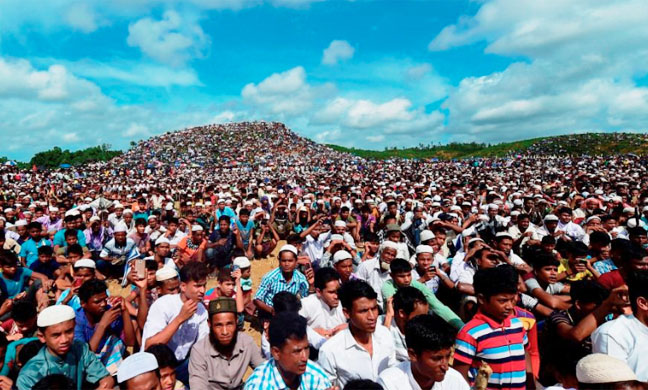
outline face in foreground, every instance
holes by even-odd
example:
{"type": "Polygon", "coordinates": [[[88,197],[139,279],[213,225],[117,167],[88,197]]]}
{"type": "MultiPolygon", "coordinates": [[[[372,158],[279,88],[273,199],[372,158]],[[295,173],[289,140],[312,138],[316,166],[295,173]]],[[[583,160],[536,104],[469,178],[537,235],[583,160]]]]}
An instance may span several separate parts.
{"type": "Polygon", "coordinates": [[[419,356],[410,351],[410,357],[412,364],[419,373],[419,374],[432,381],[437,382],[442,382],[449,367],[449,361],[451,354],[451,348],[445,348],[437,351],[423,350],[419,356]]]}
{"type": "Polygon", "coordinates": [[[309,344],[306,336],[302,339],[297,339],[292,337],[287,339],[285,343],[281,348],[277,347],[272,347],[272,355],[279,366],[284,372],[296,375],[302,375],[306,370],[309,354],[309,344]]]}
{"type": "Polygon", "coordinates": [[[73,342],[74,336],[75,320],[72,319],[58,324],[47,327],[42,333],[40,331],[38,334],[40,341],[45,343],[49,351],[58,356],[63,356],[69,351],[73,342]]]}

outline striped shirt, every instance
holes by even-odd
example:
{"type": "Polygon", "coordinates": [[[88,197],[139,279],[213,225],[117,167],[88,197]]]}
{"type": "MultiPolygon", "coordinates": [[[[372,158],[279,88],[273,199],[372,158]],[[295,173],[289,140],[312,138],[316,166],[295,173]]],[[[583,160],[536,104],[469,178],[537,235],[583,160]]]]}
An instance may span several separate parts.
{"type": "Polygon", "coordinates": [[[526,362],[525,347],[528,343],[527,335],[522,321],[516,317],[510,316],[500,324],[479,311],[459,332],[456,339],[454,360],[471,366],[469,376],[474,380],[481,362],[486,362],[491,368],[493,372],[489,380],[487,389],[524,389],[526,385],[526,362]]]}
{"type": "MultiPolygon", "coordinates": [[[[276,365],[276,361],[272,358],[255,369],[246,382],[243,390],[279,390],[290,389],[285,383],[276,365]]],[[[332,385],[323,370],[315,363],[309,360],[307,363],[306,371],[300,376],[300,381],[299,390],[324,390],[329,389],[332,385]]]]}
{"type": "Polygon", "coordinates": [[[309,291],[309,285],[305,276],[300,272],[295,270],[289,283],[284,278],[280,267],[271,271],[264,276],[255,295],[255,299],[259,299],[266,304],[272,307],[272,300],[275,295],[280,292],[285,291],[291,292],[301,298],[306,297],[309,291]]]}

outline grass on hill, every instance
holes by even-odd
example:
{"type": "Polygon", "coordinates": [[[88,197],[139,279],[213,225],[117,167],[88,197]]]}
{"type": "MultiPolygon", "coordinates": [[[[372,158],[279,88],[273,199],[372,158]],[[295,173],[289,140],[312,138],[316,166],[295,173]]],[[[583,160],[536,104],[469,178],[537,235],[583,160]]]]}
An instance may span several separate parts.
{"type": "Polygon", "coordinates": [[[578,155],[605,155],[635,153],[641,155],[648,154],[648,136],[644,134],[628,133],[586,133],[580,134],[536,138],[512,142],[501,143],[490,145],[482,143],[452,143],[445,145],[422,146],[410,148],[387,148],[381,151],[352,148],[329,144],[328,146],[337,151],[348,153],[367,159],[387,159],[392,158],[425,159],[435,158],[442,159],[461,159],[477,157],[501,157],[529,152],[537,154],[578,155]]]}

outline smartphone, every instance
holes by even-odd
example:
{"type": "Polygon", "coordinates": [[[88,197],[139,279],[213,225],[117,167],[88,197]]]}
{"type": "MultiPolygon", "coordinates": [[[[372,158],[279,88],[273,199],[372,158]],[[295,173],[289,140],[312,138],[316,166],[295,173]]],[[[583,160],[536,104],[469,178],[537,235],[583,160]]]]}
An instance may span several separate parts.
{"type": "Polygon", "coordinates": [[[431,272],[436,272],[436,266],[430,266],[429,269],[431,272]]]}
{"type": "Polygon", "coordinates": [[[142,279],[146,278],[146,273],[145,260],[141,259],[137,259],[135,262],[135,267],[136,275],[138,279],[142,279]]]}
{"type": "Polygon", "coordinates": [[[83,280],[79,278],[75,278],[74,283],[73,281],[73,286],[74,288],[78,288],[83,284],[83,280]]]}
{"type": "Polygon", "coordinates": [[[579,263],[583,264],[587,264],[588,262],[589,261],[585,259],[581,259],[580,258],[579,263]]]}

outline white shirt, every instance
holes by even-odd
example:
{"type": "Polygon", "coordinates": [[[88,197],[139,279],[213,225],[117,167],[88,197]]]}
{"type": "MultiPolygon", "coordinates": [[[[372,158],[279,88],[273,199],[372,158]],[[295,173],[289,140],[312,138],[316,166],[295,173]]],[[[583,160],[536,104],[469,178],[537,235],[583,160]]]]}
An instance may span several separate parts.
{"type": "Polygon", "coordinates": [[[188,235],[178,229],[177,229],[174,235],[168,238],[169,241],[171,246],[177,246],[180,241],[185,237],[188,235]]]}
{"type": "Polygon", "coordinates": [[[381,272],[380,265],[380,260],[377,258],[372,259],[366,260],[359,265],[356,271],[356,276],[365,281],[376,291],[378,298],[377,298],[379,307],[383,307],[382,290],[382,286],[384,282],[391,279],[390,272],[381,272]]]}
{"type": "Polygon", "coordinates": [[[391,335],[388,329],[378,323],[372,337],[373,356],[371,356],[364,348],[359,345],[351,333],[350,329],[343,330],[324,343],[320,349],[318,362],[331,380],[337,379],[339,388],[343,388],[352,379],[367,379],[376,381],[381,372],[388,368],[397,364],[395,357],[395,351],[391,335]]]}
{"type": "MultiPolygon", "coordinates": [[[[398,362],[409,360],[405,338],[405,336],[398,327],[394,318],[392,318],[392,321],[388,329],[391,333],[394,344],[395,353],[395,357],[398,362]]],[[[385,315],[381,315],[379,318],[379,323],[384,323],[385,315]]]]}
{"type": "Polygon", "coordinates": [[[631,369],[635,372],[639,381],[648,381],[648,364],[646,360],[646,354],[648,351],[648,327],[639,321],[633,314],[621,316],[614,320],[606,323],[597,328],[592,335],[592,344],[594,353],[604,353],[626,362],[631,369]]]}
{"type": "MultiPolygon", "coordinates": [[[[411,373],[411,365],[410,361],[405,361],[386,370],[380,375],[378,383],[381,384],[384,390],[422,390],[420,386],[411,373]]],[[[470,387],[461,374],[457,371],[450,367],[446,373],[442,382],[435,382],[430,390],[469,390],[470,387]]]]}
{"type": "Polygon", "coordinates": [[[327,236],[326,234],[320,234],[317,239],[313,238],[310,234],[306,236],[305,241],[302,246],[302,251],[308,256],[312,263],[317,264],[321,261],[324,253],[324,244],[326,240],[327,236]]]}
{"type": "Polygon", "coordinates": [[[449,278],[454,282],[456,282],[462,269],[463,269],[463,265],[465,264],[465,261],[464,261],[466,253],[462,251],[463,252],[457,252],[454,257],[452,261],[449,278]]]}
{"type": "Polygon", "coordinates": [[[311,294],[301,300],[302,307],[299,314],[307,319],[307,322],[309,326],[315,329],[320,328],[328,330],[346,322],[346,321],[341,304],[334,308],[331,308],[316,295],[318,294],[311,294]]]}
{"type": "Polygon", "coordinates": [[[568,237],[575,241],[582,241],[585,235],[585,233],[582,227],[570,221],[566,225],[559,221],[557,229],[565,232],[568,237]]]}
{"type": "MultiPolygon", "coordinates": [[[[176,358],[180,361],[184,360],[188,355],[193,345],[198,341],[209,334],[209,328],[207,323],[208,317],[208,313],[203,304],[199,303],[196,311],[193,316],[183,323],[173,335],[167,344],[174,352],[176,358]]],[[[151,305],[143,331],[142,340],[142,351],[146,350],[146,343],[147,339],[162,331],[173,319],[179,315],[183,304],[179,294],[164,295],[158,299],[151,305]]]]}

